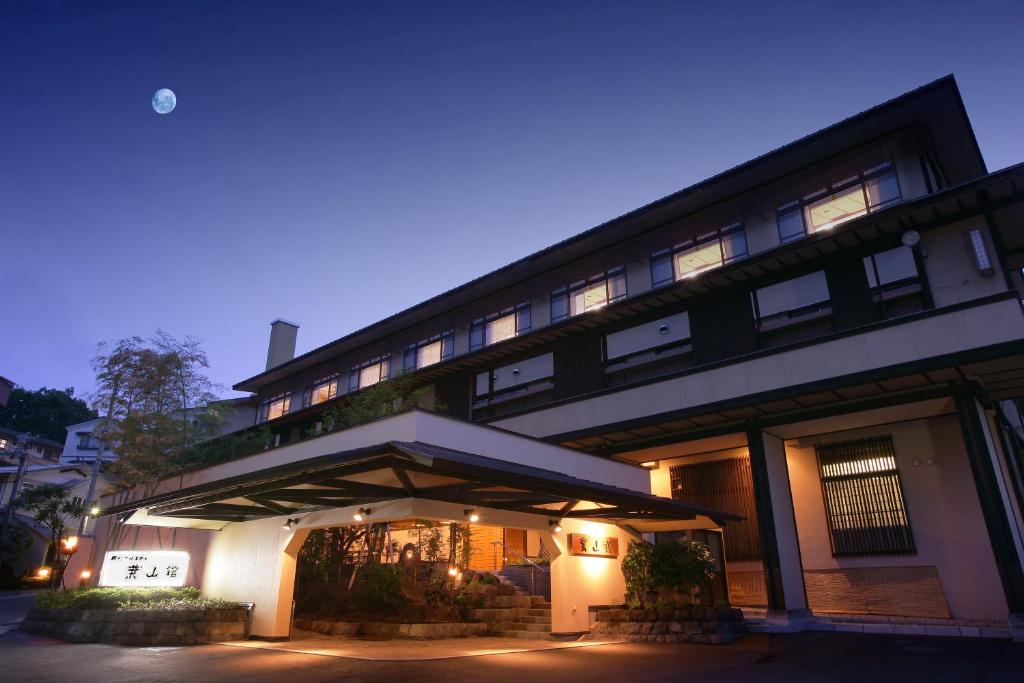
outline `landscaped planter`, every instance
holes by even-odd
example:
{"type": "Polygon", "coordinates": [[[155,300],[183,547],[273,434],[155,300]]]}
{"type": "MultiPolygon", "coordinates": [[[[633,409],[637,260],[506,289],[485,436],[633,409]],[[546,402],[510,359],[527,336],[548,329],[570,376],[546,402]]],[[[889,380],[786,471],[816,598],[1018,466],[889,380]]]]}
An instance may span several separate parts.
{"type": "Polygon", "coordinates": [[[733,608],[707,608],[696,606],[679,609],[605,609],[597,612],[597,621],[591,630],[592,636],[607,636],[634,642],[644,642],[724,644],[732,642],[744,636],[747,632],[741,611],[733,608]]]}
{"type": "Polygon", "coordinates": [[[444,623],[401,623],[379,622],[345,622],[296,618],[293,625],[298,629],[338,636],[378,638],[414,638],[427,639],[483,636],[488,634],[489,625],[485,623],[468,623],[464,622],[444,623]]]}
{"type": "Polygon", "coordinates": [[[99,609],[35,608],[30,611],[20,626],[21,630],[54,637],[73,642],[99,642],[126,645],[190,645],[244,639],[247,635],[248,611],[242,608],[224,608],[197,610],[144,609],[99,609]]]}

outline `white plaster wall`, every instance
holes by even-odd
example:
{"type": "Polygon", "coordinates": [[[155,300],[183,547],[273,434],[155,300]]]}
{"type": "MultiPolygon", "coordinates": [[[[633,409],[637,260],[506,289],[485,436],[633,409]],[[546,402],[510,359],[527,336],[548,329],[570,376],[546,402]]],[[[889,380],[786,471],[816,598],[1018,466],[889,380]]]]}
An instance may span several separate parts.
{"type": "Polygon", "coordinates": [[[786,442],[786,448],[804,570],[852,567],[913,566],[933,565],[937,567],[953,617],[972,619],[1005,619],[1007,609],[957,419],[950,416],[841,432],[786,442]],[[891,433],[917,550],[916,555],[854,558],[834,558],[831,552],[814,447],[817,443],[843,440],[891,433]],[[934,459],[935,465],[925,464],[929,458],[934,459]]]}
{"type": "MultiPolygon", "coordinates": [[[[592,605],[623,604],[625,595],[625,582],[621,572],[621,563],[630,541],[638,539],[621,528],[611,525],[580,520],[563,520],[563,533],[548,537],[558,552],[553,554],[551,565],[552,609],[552,633],[576,633],[590,630],[588,608],[592,605]],[[619,558],[606,558],[575,556],[568,553],[566,543],[570,532],[585,533],[598,536],[619,538],[619,558]]],[[[552,547],[546,538],[545,544],[552,547]]]]}
{"type": "Polygon", "coordinates": [[[576,401],[492,422],[495,426],[540,437],[661,413],[835,377],[1024,338],[1024,315],[1018,302],[1008,299],[866,332],[641,386],[576,401]]]}
{"type": "Polygon", "coordinates": [[[1007,289],[999,270],[996,252],[983,216],[980,215],[936,230],[923,233],[921,243],[926,254],[924,264],[936,306],[941,307],[998,293],[1007,289]],[[974,253],[967,235],[974,229],[981,229],[994,270],[991,276],[983,276],[977,266],[974,253]]]}

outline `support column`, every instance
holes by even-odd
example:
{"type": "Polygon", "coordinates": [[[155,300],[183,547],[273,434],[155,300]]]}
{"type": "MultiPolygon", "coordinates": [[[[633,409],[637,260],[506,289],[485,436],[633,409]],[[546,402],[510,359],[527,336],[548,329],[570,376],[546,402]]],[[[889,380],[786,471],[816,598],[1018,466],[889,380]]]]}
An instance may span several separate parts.
{"type": "Polygon", "coordinates": [[[994,443],[988,429],[984,411],[970,387],[963,386],[958,388],[954,395],[955,402],[966,450],[993,553],[1010,613],[1009,622],[1015,640],[1024,641],[1024,578],[1022,540],[1010,516],[1008,492],[997,467],[994,443]]]}
{"type": "Polygon", "coordinates": [[[764,432],[756,425],[747,430],[748,447],[765,573],[769,610],[769,621],[780,621],[779,625],[796,630],[800,629],[799,620],[810,618],[805,591],[801,558],[784,444],[782,440],[764,432]]]}

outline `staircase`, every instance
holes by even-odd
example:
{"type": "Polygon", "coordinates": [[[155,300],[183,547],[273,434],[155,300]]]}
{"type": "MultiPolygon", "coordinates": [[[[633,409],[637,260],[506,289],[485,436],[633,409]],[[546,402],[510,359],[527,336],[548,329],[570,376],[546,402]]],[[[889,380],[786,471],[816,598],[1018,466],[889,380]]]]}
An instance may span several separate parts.
{"type": "Polygon", "coordinates": [[[542,596],[528,594],[499,574],[500,585],[497,594],[489,596],[485,599],[484,606],[474,611],[474,618],[489,623],[489,633],[497,636],[513,638],[551,640],[551,612],[550,603],[542,596]]]}

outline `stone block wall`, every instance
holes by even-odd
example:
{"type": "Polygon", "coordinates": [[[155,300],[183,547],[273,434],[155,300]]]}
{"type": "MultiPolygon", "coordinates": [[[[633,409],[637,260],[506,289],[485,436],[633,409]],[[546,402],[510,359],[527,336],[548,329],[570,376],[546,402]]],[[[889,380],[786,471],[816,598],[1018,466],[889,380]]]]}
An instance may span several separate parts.
{"type": "Polygon", "coordinates": [[[747,629],[740,610],[732,608],[707,608],[694,606],[680,609],[614,609],[602,610],[597,613],[597,621],[591,629],[591,637],[606,637],[636,642],[644,642],[722,644],[733,642],[746,635],[747,629]]]}
{"type": "Polygon", "coordinates": [[[248,611],[241,608],[202,610],[90,610],[55,608],[49,609],[37,608],[30,611],[20,626],[23,631],[45,635],[73,642],[99,642],[135,646],[201,644],[243,639],[247,637],[248,611]]]}

